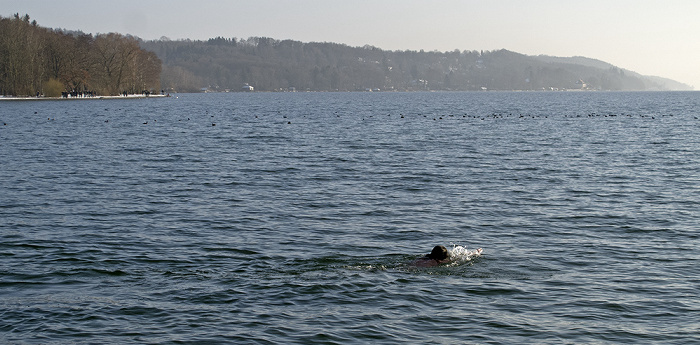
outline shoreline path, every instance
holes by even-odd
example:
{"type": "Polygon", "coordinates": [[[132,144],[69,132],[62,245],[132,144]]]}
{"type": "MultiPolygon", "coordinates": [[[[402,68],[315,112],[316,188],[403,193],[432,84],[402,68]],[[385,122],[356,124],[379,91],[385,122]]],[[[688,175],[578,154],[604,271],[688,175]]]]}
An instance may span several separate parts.
{"type": "Polygon", "coordinates": [[[132,94],[125,96],[122,95],[118,96],[105,96],[83,97],[26,97],[0,96],[0,101],[6,100],[9,101],[21,101],[44,100],[87,100],[110,99],[124,99],[147,98],[156,98],[169,97],[169,95],[153,94],[149,95],[137,94],[132,94]]]}

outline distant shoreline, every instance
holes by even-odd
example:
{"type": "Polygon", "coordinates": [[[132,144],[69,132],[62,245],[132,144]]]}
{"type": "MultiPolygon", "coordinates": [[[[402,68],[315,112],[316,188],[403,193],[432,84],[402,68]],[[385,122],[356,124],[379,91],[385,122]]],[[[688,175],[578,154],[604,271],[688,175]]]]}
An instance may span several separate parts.
{"type": "Polygon", "coordinates": [[[89,100],[112,99],[133,99],[156,98],[162,98],[169,97],[169,95],[153,94],[149,95],[137,94],[136,95],[118,96],[105,96],[83,97],[32,97],[28,96],[26,97],[4,96],[0,96],[0,101],[50,101],[48,100],[58,101],[89,100]]]}

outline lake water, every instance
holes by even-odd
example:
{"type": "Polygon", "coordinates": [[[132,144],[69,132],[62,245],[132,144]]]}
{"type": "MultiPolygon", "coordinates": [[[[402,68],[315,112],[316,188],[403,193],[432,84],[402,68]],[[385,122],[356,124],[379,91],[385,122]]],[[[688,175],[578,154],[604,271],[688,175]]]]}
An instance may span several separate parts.
{"type": "Polygon", "coordinates": [[[621,93],[589,92],[568,93],[489,92],[483,93],[286,93],[184,94],[169,98],[132,100],[0,101],[0,344],[174,344],[217,343],[248,344],[393,344],[397,343],[484,344],[607,344],[624,343],[687,344],[700,342],[700,92],[621,93]],[[432,268],[418,268],[409,264],[438,244],[484,250],[481,257],[432,268]]]}

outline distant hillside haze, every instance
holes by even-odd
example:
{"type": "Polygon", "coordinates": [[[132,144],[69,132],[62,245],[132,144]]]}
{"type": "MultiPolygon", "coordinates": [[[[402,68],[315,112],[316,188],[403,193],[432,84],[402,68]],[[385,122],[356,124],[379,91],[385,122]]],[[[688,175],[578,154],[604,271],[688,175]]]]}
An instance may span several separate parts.
{"type": "MultiPolygon", "coordinates": [[[[616,67],[611,64],[600,60],[577,56],[575,57],[557,57],[542,55],[536,56],[536,58],[546,62],[576,64],[593,67],[601,69],[611,69],[616,67]]],[[[689,85],[667,78],[655,76],[645,76],[629,70],[623,70],[623,72],[637,77],[643,79],[649,79],[649,81],[656,84],[659,88],[653,88],[650,90],[688,91],[693,89],[693,87],[689,85]]]]}
{"type": "Polygon", "coordinates": [[[161,83],[164,88],[177,92],[222,91],[243,91],[246,84],[258,91],[364,91],[368,90],[395,91],[444,90],[466,91],[489,90],[621,90],[626,91],[649,90],[693,90],[690,86],[665,78],[644,76],[598,60],[580,57],[529,56],[506,50],[484,51],[390,51],[371,46],[353,47],[336,43],[307,43],[291,40],[280,40],[264,37],[254,37],[243,39],[217,37],[204,41],[180,40],[174,41],[165,39],[140,42],[143,49],[154,52],[163,62],[161,83]]]}

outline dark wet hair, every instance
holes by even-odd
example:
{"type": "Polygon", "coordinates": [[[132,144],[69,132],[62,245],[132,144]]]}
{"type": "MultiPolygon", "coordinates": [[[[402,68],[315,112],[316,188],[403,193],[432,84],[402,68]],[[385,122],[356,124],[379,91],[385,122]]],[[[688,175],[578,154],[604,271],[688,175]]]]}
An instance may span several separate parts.
{"type": "Polygon", "coordinates": [[[447,250],[444,246],[440,245],[434,247],[431,252],[427,257],[428,257],[437,261],[444,260],[448,257],[448,252],[447,250]]]}

